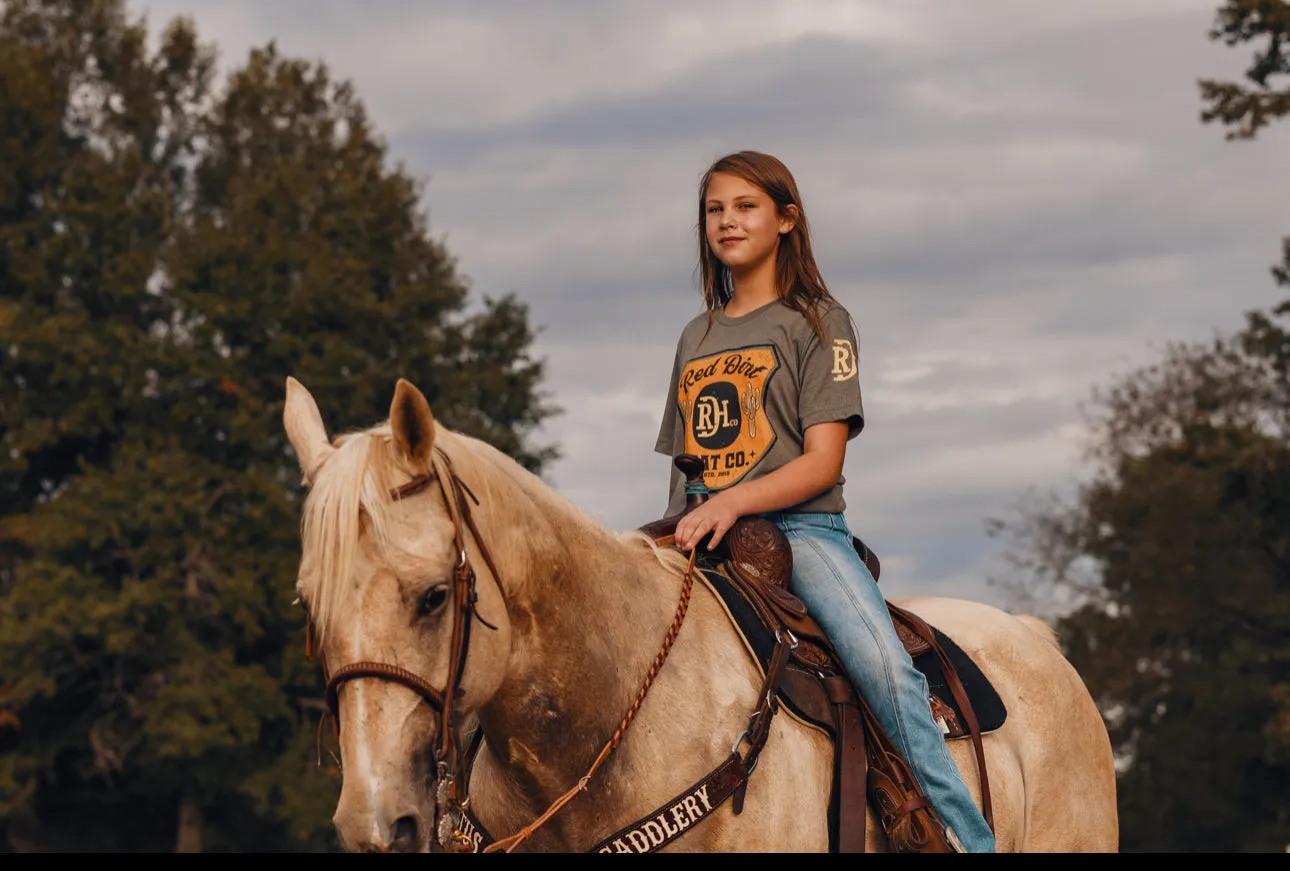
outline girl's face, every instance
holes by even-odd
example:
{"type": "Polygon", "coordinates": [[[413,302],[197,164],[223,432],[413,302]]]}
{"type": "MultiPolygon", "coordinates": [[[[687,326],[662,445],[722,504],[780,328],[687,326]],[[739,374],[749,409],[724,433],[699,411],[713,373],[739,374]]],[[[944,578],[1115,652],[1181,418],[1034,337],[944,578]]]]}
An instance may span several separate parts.
{"type": "Polygon", "coordinates": [[[795,223],[790,215],[781,216],[773,200],[759,187],[738,176],[721,172],[713,174],[709,181],[704,201],[706,239],[716,258],[734,274],[744,273],[775,257],[781,235],[790,231],[795,223]]]}

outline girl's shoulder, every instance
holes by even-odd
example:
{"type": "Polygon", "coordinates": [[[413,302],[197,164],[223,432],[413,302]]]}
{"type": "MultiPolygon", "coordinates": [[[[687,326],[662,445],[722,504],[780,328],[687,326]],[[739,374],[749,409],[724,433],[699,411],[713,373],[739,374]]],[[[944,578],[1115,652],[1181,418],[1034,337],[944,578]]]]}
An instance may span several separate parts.
{"type": "Polygon", "coordinates": [[[696,335],[700,334],[706,328],[708,321],[708,316],[706,312],[700,312],[685,323],[678,334],[678,345],[682,345],[693,342],[696,335]]]}
{"type": "Polygon", "coordinates": [[[851,315],[846,306],[835,298],[831,297],[821,301],[818,305],[818,311],[821,319],[830,318],[834,318],[842,320],[851,320],[851,315]]]}
{"type": "Polygon", "coordinates": [[[706,328],[710,318],[710,314],[705,308],[693,316],[685,325],[682,330],[683,334],[691,332],[697,329],[701,329],[706,328]]]}
{"type": "MultiPolygon", "coordinates": [[[[815,303],[814,313],[824,331],[830,333],[844,333],[854,331],[854,320],[845,305],[832,297],[815,303]]],[[[786,305],[785,308],[792,314],[786,315],[793,320],[797,329],[805,337],[815,335],[814,325],[808,311],[799,311],[786,305]]]]}

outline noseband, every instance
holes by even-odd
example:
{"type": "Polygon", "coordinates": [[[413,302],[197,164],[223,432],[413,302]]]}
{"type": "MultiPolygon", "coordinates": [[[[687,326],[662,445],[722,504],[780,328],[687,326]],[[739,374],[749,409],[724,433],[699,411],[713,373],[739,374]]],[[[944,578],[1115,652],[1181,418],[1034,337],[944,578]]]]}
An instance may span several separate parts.
{"type": "Polygon", "coordinates": [[[335,722],[335,737],[339,739],[340,724],[338,698],[340,688],[347,682],[362,678],[378,678],[399,684],[420,695],[435,713],[439,722],[438,739],[433,749],[438,783],[437,813],[442,813],[444,805],[455,801],[456,784],[464,782],[465,755],[460,752],[459,726],[455,706],[462,693],[460,685],[469,646],[472,618],[495,630],[477,611],[476,575],[465,545],[465,532],[468,528],[496,583],[500,576],[470,512],[470,503],[479,504],[478,500],[453,469],[447,455],[435,446],[431,457],[433,473],[419,476],[389,492],[395,502],[422,492],[437,480],[453,525],[453,546],[457,554],[453,574],[454,612],[447,683],[441,691],[419,676],[399,666],[375,661],[360,661],[348,664],[329,674],[325,659],[317,647],[314,624],[309,617],[305,655],[311,660],[317,657],[326,681],[325,698],[327,710],[335,722]],[[455,774],[448,772],[451,764],[455,774]]]}

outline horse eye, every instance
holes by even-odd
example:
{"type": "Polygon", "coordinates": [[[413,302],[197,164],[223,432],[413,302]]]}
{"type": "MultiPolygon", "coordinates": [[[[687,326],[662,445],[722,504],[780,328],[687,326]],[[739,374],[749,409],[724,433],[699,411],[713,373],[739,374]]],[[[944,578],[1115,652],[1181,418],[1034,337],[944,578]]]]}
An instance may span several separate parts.
{"type": "Polygon", "coordinates": [[[447,584],[435,586],[428,590],[422,598],[419,605],[419,616],[425,617],[440,611],[447,604],[449,596],[447,584]]]}

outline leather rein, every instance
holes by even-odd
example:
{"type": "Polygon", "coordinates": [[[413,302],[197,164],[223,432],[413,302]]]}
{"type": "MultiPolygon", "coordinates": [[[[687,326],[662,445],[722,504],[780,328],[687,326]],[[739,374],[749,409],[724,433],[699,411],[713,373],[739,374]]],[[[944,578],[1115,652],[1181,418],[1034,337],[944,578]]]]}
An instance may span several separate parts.
{"type": "MultiPolygon", "coordinates": [[[[333,718],[335,739],[340,740],[339,696],[340,687],[353,679],[374,678],[391,681],[417,693],[439,717],[438,741],[433,749],[436,771],[436,818],[434,834],[449,852],[472,852],[476,845],[468,832],[469,798],[463,795],[468,783],[468,769],[478,747],[479,733],[466,753],[462,753],[455,705],[461,694],[461,680],[468,653],[472,618],[495,630],[477,611],[476,575],[465,542],[467,529],[500,590],[500,575],[470,512],[470,503],[479,504],[479,500],[455,472],[447,455],[436,446],[432,453],[432,473],[419,476],[389,492],[395,502],[425,491],[437,479],[453,525],[453,545],[457,555],[453,576],[454,612],[447,683],[442,691],[408,669],[377,661],[355,661],[331,673],[317,644],[315,626],[307,611],[306,658],[318,662],[324,674],[326,711],[333,718]]],[[[684,575],[680,600],[670,628],[644,682],[616,730],[586,774],[539,817],[512,836],[488,844],[484,851],[513,851],[581,791],[585,791],[591,777],[621,741],[670,650],[688,610],[697,551],[692,551],[684,575]]],[[[729,768],[729,759],[718,771],[729,768]]],[[[732,751],[735,761],[744,762],[732,751]]]]}

